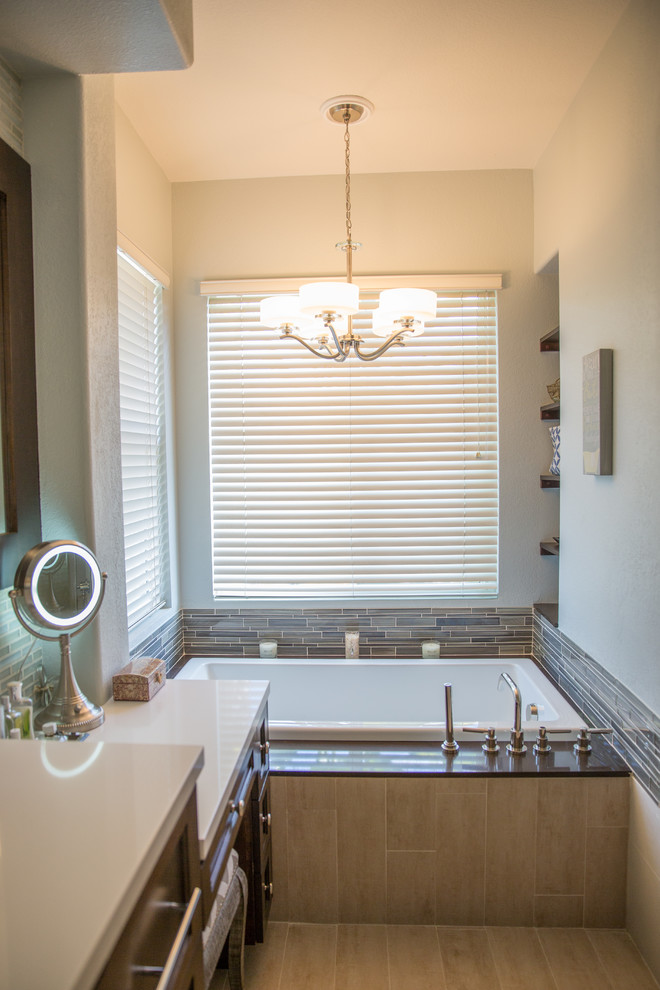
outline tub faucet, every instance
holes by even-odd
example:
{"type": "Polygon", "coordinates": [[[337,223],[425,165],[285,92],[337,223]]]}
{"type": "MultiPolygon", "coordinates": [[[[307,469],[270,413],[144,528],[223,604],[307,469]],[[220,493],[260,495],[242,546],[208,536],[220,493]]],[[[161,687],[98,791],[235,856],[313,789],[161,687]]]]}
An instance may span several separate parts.
{"type": "Polygon", "coordinates": [[[514,722],[511,732],[511,737],[510,742],[507,746],[507,751],[511,754],[520,755],[526,753],[526,748],[524,744],[524,735],[521,728],[522,699],[518,686],[508,673],[501,672],[498,682],[498,690],[501,690],[502,682],[506,683],[513,693],[514,699],[514,722]]]}
{"type": "Polygon", "coordinates": [[[345,630],[345,659],[359,659],[359,630],[345,630]]]}

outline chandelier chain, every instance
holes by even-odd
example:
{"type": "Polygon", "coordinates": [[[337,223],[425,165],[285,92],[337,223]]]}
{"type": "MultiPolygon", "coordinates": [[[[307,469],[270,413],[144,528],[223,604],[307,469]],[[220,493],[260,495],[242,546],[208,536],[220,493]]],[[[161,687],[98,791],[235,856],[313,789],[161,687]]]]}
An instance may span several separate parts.
{"type": "Polygon", "coordinates": [[[348,282],[352,280],[352,230],[351,207],[351,186],[350,163],[350,138],[349,127],[351,116],[349,108],[344,111],[345,136],[344,134],[345,148],[345,187],[346,243],[347,265],[348,282]]]}

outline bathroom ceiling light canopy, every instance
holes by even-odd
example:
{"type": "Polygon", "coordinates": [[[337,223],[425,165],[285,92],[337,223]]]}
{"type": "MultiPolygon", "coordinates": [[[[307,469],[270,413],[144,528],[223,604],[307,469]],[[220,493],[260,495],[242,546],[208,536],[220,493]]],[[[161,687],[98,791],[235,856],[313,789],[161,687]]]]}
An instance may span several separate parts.
{"type": "Polygon", "coordinates": [[[350,152],[350,125],[367,119],[374,107],[367,99],[356,96],[342,96],[326,101],[320,110],[330,120],[344,125],[345,159],[345,221],[346,239],[335,246],[346,254],[346,281],[320,281],[301,285],[298,295],[277,295],[263,299],[260,310],[260,324],[280,330],[281,339],[294,339],[318,357],[339,362],[345,361],[352,351],[361,361],[373,361],[395,345],[402,346],[408,338],[422,334],[425,322],[436,315],[436,293],[426,289],[392,288],[381,291],[379,305],[373,315],[373,334],[387,338],[382,345],[371,351],[362,350],[363,338],[353,332],[352,318],[359,310],[359,288],[353,281],[353,253],[362,246],[352,238],[350,152]]]}

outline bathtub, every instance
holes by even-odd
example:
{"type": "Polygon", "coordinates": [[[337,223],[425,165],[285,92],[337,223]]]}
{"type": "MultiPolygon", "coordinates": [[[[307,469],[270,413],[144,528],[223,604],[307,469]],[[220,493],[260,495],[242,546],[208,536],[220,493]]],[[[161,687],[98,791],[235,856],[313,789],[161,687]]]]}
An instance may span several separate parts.
{"type": "Polygon", "coordinates": [[[540,724],[566,732],[555,739],[565,738],[586,724],[530,658],[504,659],[427,660],[385,659],[362,661],[340,659],[243,659],[216,657],[192,657],[177,676],[184,679],[270,680],[269,714],[270,736],[275,740],[439,740],[445,738],[444,683],[452,683],[455,737],[477,741],[480,736],[462,731],[467,727],[495,727],[503,739],[512,726],[514,707],[512,691],[504,684],[498,692],[499,673],[507,672],[517,684],[522,696],[523,729],[532,735],[540,724]],[[538,720],[531,715],[532,704],[539,710],[538,720]]]}

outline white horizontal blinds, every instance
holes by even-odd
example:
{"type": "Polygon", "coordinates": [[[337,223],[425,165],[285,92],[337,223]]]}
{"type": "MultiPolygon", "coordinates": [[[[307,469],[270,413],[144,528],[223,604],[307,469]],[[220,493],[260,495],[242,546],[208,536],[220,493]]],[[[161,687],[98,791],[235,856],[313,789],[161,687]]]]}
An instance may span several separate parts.
{"type": "MultiPolygon", "coordinates": [[[[488,596],[497,592],[498,471],[497,419],[496,297],[493,291],[443,292],[438,299],[437,320],[420,336],[367,365],[351,357],[342,365],[316,358],[295,342],[284,341],[258,324],[260,294],[213,296],[208,301],[214,592],[217,597],[353,597],[488,596]]],[[[353,326],[375,342],[368,329],[378,293],[361,292],[361,311],[353,326]]]]}
{"type": "Polygon", "coordinates": [[[120,250],[118,254],[121,451],[128,622],[130,627],[155,609],[165,604],[169,591],[169,571],[165,437],[165,415],[162,286],[120,250]]]}

